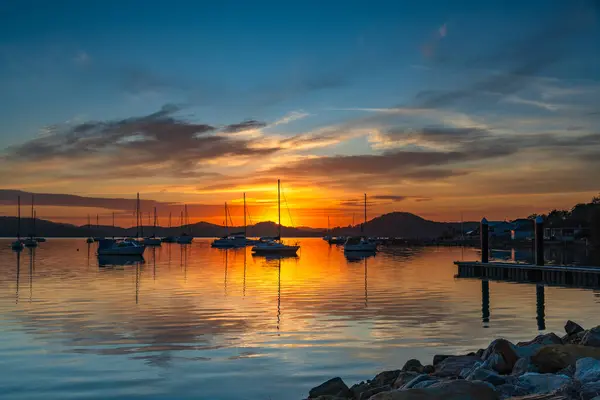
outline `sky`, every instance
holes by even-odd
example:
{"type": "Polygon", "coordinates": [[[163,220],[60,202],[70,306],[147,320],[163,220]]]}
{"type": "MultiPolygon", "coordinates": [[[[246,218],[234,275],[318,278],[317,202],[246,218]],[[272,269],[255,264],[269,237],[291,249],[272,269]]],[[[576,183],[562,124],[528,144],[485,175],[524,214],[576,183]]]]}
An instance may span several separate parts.
{"type": "MultiPolygon", "coordinates": [[[[39,217],[83,224],[88,213],[109,216],[116,208],[94,202],[96,198],[128,199],[133,210],[136,193],[156,204],[163,219],[170,204],[189,204],[191,221],[224,222],[223,202],[229,202],[233,223],[241,224],[243,192],[255,221],[276,219],[276,181],[281,178],[285,195],[283,224],[323,226],[347,225],[360,218],[362,193],[367,193],[369,218],[392,211],[409,211],[430,219],[447,221],[514,218],[588,201],[600,191],[597,178],[600,168],[600,2],[595,0],[554,1],[452,1],[245,2],[37,1],[0,1],[0,189],[83,196],[78,204],[48,203],[37,206],[39,217]]],[[[14,215],[14,200],[3,198],[0,215],[14,215]]],[[[117,223],[129,226],[130,217],[124,213],[117,223]]]]}

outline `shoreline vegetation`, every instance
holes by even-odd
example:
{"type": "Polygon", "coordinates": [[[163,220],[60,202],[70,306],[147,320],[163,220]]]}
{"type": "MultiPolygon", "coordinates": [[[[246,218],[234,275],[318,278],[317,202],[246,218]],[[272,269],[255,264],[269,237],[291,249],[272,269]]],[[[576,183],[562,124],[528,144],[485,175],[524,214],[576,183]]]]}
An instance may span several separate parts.
{"type": "Polygon", "coordinates": [[[311,389],[307,399],[314,400],[493,400],[513,399],[534,400],[600,400],[600,326],[586,330],[574,321],[567,321],[564,328],[566,334],[560,337],[554,333],[540,335],[529,341],[515,344],[502,338],[492,341],[487,348],[463,355],[435,355],[430,364],[423,365],[419,360],[413,359],[406,361],[401,369],[380,372],[371,379],[348,386],[341,378],[335,377],[311,389]]]}

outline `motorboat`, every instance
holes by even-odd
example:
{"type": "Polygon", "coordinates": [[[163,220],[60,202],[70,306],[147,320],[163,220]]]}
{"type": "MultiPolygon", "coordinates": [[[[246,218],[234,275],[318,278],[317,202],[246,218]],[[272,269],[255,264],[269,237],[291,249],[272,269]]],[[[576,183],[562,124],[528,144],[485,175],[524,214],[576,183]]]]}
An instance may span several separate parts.
{"type": "Polygon", "coordinates": [[[300,247],[298,244],[290,245],[284,243],[280,240],[277,241],[273,240],[267,241],[262,241],[258,243],[252,248],[252,252],[258,255],[272,255],[276,254],[287,255],[295,255],[300,247]]]}
{"type": "Polygon", "coordinates": [[[364,252],[373,252],[377,250],[377,243],[369,241],[368,238],[364,237],[356,236],[358,237],[349,237],[346,241],[344,245],[344,251],[347,252],[351,251],[364,252]]]}
{"type": "Polygon", "coordinates": [[[262,240],[252,247],[252,252],[258,255],[272,255],[276,254],[285,255],[295,255],[300,247],[297,243],[290,245],[284,243],[281,239],[281,223],[280,200],[280,180],[278,180],[278,236],[270,240],[262,240]]]}
{"type": "Polygon", "coordinates": [[[213,241],[210,247],[219,248],[230,248],[245,247],[247,244],[247,240],[245,236],[242,231],[242,233],[236,233],[229,235],[227,235],[213,241]]]}
{"type": "Polygon", "coordinates": [[[99,256],[115,255],[126,256],[141,256],[145,250],[145,246],[137,241],[125,239],[126,240],[105,239],[101,239],[99,243],[98,251],[97,252],[99,256]]]}

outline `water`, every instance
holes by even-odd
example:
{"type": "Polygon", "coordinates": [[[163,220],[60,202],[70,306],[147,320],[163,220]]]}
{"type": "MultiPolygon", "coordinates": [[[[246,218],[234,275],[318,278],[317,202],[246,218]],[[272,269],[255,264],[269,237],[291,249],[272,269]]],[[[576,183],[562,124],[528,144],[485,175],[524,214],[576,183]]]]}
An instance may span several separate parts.
{"type": "Polygon", "coordinates": [[[569,317],[589,327],[600,324],[600,291],[546,287],[541,300],[534,285],[457,279],[453,260],[478,258],[476,249],[444,248],[386,249],[372,258],[347,260],[340,248],[330,247],[321,239],[303,239],[298,259],[269,260],[252,256],[249,249],[227,251],[209,248],[209,240],[196,239],[190,247],[173,244],[146,250],[145,263],[99,267],[94,244],[90,247],[81,239],[51,239],[33,251],[26,249],[18,256],[9,249],[9,241],[0,241],[0,393],[11,399],[121,398],[126,397],[217,399],[301,399],[311,387],[338,374],[349,384],[369,378],[381,370],[400,368],[409,357],[429,362],[434,354],[467,352],[486,346],[492,338],[502,336],[514,341],[529,339],[537,334],[541,316],[545,330],[560,332],[569,317]]]}

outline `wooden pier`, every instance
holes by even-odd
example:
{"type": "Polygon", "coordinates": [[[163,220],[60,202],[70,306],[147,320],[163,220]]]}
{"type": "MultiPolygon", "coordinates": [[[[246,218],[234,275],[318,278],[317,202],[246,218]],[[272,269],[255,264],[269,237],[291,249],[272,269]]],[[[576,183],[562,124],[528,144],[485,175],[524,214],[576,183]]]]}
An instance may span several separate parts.
{"type": "Polygon", "coordinates": [[[455,261],[458,268],[457,278],[478,278],[486,280],[494,280],[535,283],[545,285],[554,285],[587,288],[600,288],[600,266],[554,265],[545,265],[544,252],[543,219],[538,216],[535,220],[535,264],[495,262],[489,262],[489,245],[488,222],[484,217],[480,224],[481,247],[481,261],[455,261]]]}
{"type": "Polygon", "coordinates": [[[458,267],[458,271],[457,278],[475,278],[504,281],[539,283],[547,285],[568,286],[584,288],[600,288],[600,267],[588,266],[556,265],[540,265],[516,263],[490,262],[486,263],[469,261],[465,262],[461,261],[454,262],[458,267]]]}

